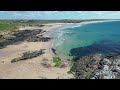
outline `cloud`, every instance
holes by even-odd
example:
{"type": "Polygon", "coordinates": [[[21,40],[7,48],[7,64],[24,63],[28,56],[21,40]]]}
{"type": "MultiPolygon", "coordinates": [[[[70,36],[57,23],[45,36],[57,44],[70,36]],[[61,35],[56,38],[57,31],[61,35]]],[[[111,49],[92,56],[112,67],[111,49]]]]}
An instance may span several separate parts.
{"type": "Polygon", "coordinates": [[[95,18],[99,19],[104,18],[102,19],[106,18],[110,18],[108,19],[115,18],[120,19],[120,11],[0,11],[0,19],[97,19],[95,18]]]}

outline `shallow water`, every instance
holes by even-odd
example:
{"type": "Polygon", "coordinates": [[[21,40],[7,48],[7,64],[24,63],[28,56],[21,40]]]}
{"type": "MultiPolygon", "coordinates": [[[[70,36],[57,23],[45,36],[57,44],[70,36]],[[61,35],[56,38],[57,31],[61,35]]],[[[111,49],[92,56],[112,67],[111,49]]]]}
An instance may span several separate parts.
{"type": "Polygon", "coordinates": [[[107,22],[95,23],[87,24],[76,27],[71,26],[71,27],[63,29],[56,30],[55,34],[53,35],[55,39],[54,40],[54,47],[59,55],[63,55],[68,56],[70,54],[74,55],[75,56],[79,55],[80,56],[87,55],[88,52],[88,54],[97,53],[119,53],[120,51],[120,21],[113,21],[111,22],[107,22]]]}

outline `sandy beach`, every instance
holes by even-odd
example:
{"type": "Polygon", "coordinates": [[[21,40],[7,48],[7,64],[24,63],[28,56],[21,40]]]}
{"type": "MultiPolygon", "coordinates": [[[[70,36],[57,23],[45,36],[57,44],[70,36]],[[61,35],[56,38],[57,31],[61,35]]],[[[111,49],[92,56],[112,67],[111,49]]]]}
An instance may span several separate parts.
{"type": "MultiPolygon", "coordinates": [[[[69,64],[67,67],[63,68],[59,68],[53,67],[52,57],[55,55],[51,52],[50,42],[23,42],[17,45],[8,45],[6,48],[0,49],[0,78],[3,79],[52,79],[60,78],[62,79],[67,78],[71,78],[74,76],[72,75],[67,73],[70,69],[69,64]],[[46,49],[45,52],[46,53],[42,55],[28,60],[16,62],[15,63],[11,63],[11,60],[18,57],[22,56],[22,53],[29,51],[33,51],[38,50],[40,49],[46,49]],[[50,68],[46,68],[41,65],[44,61],[45,62],[49,63],[52,67],[50,68]],[[43,60],[46,59],[46,61],[43,60]]],[[[31,29],[42,29],[48,32],[43,33],[45,34],[43,35],[48,35],[47,33],[51,32],[53,28],[54,29],[64,26],[66,24],[46,24],[45,26],[41,28],[39,27],[30,27],[20,28],[20,30],[31,29]]]]}

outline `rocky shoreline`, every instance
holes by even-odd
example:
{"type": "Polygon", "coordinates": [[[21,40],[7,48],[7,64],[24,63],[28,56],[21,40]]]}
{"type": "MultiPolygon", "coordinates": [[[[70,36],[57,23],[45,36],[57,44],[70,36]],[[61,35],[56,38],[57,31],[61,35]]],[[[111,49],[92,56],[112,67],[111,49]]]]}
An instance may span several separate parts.
{"type": "Polygon", "coordinates": [[[95,54],[93,55],[85,56],[76,61],[74,61],[74,77],[77,79],[120,79],[120,54],[111,54],[107,55],[99,54],[95,54]]]}
{"type": "Polygon", "coordinates": [[[47,31],[43,31],[42,29],[35,29],[33,30],[21,30],[14,32],[13,31],[10,35],[6,35],[4,38],[4,40],[0,41],[0,48],[3,48],[9,45],[13,45],[20,44],[20,43],[25,41],[30,42],[48,42],[51,38],[49,37],[45,37],[44,38],[43,33],[47,31]]]}
{"type": "Polygon", "coordinates": [[[16,58],[12,60],[11,59],[11,63],[18,62],[19,61],[31,59],[35,57],[37,57],[45,53],[44,50],[45,49],[40,49],[42,50],[36,51],[30,52],[30,51],[23,53],[24,54],[20,57],[16,58]]]}

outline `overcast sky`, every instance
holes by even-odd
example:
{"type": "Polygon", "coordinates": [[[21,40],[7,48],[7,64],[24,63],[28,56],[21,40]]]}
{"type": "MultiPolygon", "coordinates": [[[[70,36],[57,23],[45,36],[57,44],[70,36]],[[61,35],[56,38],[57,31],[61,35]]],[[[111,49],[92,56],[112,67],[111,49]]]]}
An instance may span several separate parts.
{"type": "Polygon", "coordinates": [[[47,19],[45,20],[50,19],[120,19],[120,11],[0,11],[0,19],[47,19]]]}

